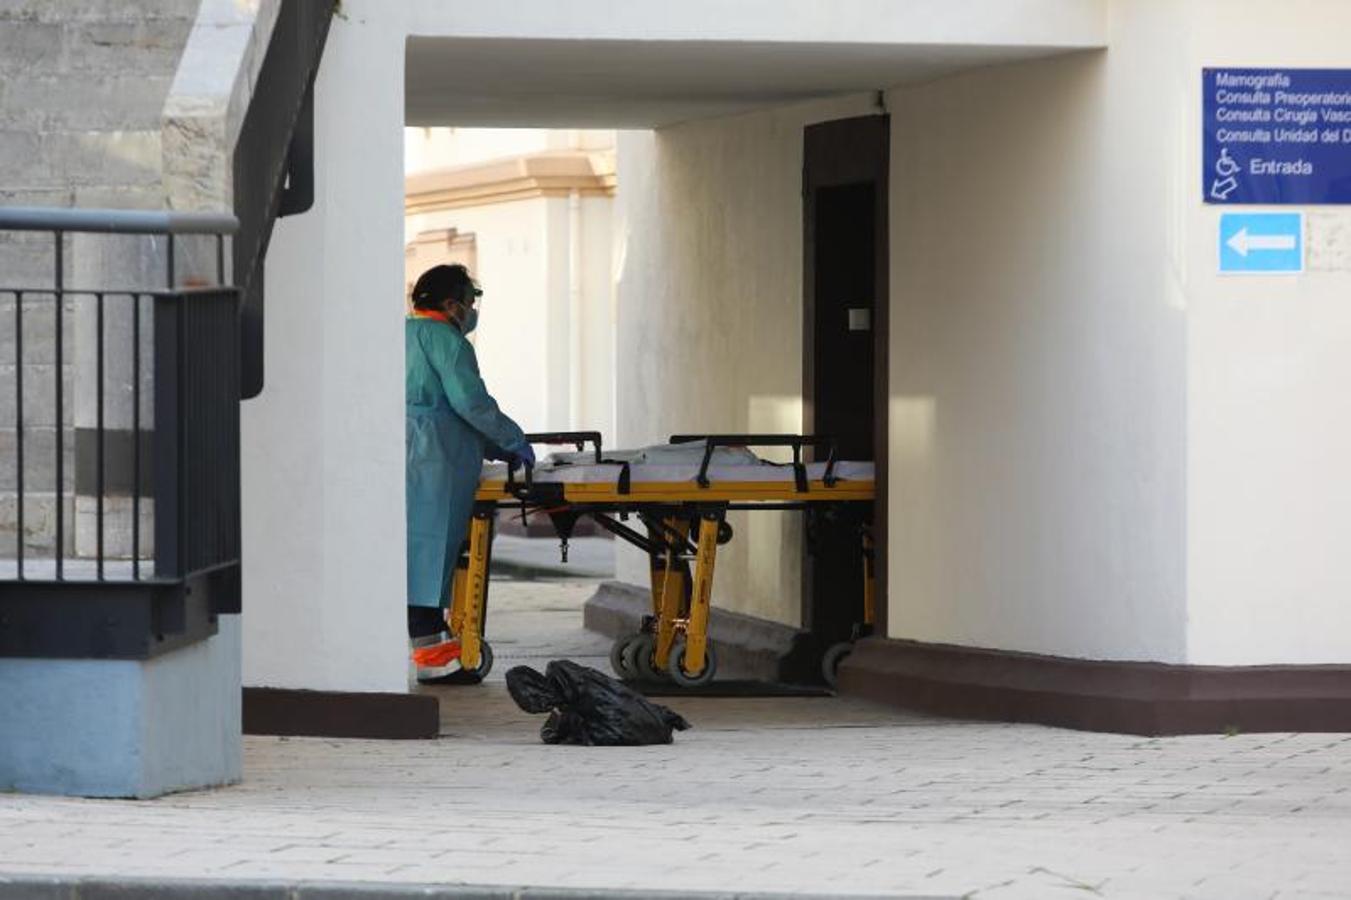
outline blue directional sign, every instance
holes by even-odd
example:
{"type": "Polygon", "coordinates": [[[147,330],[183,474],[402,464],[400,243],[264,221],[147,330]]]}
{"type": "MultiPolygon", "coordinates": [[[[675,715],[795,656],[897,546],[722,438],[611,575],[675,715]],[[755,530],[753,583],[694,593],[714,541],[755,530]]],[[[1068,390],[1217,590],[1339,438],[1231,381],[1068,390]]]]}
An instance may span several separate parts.
{"type": "Polygon", "coordinates": [[[1203,70],[1203,158],[1202,189],[1205,202],[1215,204],[1351,204],[1351,69],[1294,69],[1208,68],[1203,70]]]}
{"type": "Polygon", "coordinates": [[[1223,213],[1220,218],[1219,239],[1220,273],[1260,273],[1273,274],[1302,272],[1304,267],[1303,213],[1223,213]]]}

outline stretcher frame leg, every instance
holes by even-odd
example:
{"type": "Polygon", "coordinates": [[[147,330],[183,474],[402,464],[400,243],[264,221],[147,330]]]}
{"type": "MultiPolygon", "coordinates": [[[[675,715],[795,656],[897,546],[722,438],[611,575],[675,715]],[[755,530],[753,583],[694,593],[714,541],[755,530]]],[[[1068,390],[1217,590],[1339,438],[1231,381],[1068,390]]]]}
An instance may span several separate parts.
{"type": "Polygon", "coordinates": [[[654,623],[662,617],[662,599],[668,575],[672,568],[681,569],[679,543],[687,539],[690,525],[681,518],[667,514],[659,518],[646,518],[648,539],[647,545],[650,561],[650,583],[651,615],[654,623]]]}
{"type": "Polygon", "coordinates": [[[446,611],[446,619],[449,632],[453,635],[458,635],[463,629],[467,589],[468,565],[468,555],[462,552],[457,560],[457,564],[453,574],[450,606],[446,611]]]}
{"type": "MultiPolygon", "coordinates": [[[[685,567],[676,547],[670,541],[664,553],[664,571],[659,595],[655,598],[658,604],[656,646],[654,653],[654,665],[658,672],[665,672],[669,665],[671,650],[676,638],[688,588],[685,567]]],[[[688,536],[689,522],[669,517],[665,524],[683,540],[688,536]]]]}
{"type": "Polygon", "coordinates": [[[667,560],[668,554],[656,546],[657,533],[655,528],[648,527],[648,537],[652,545],[649,549],[650,579],[650,599],[651,615],[655,620],[661,616],[661,597],[668,563],[667,560]]]}
{"type": "Polygon", "coordinates": [[[703,670],[706,664],[707,634],[711,603],[711,591],[716,561],[719,528],[721,516],[713,511],[700,514],[694,581],[687,626],[683,668],[685,672],[696,675],[703,670]]]}
{"type": "Polygon", "coordinates": [[[461,663],[465,670],[476,670],[480,664],[484,621],[486,617],[486,600],[493,510],[476,508],[470,522],[469,536],[468,567],[464,581],[462,625],[458,634],[461,644],[461,663]]]}

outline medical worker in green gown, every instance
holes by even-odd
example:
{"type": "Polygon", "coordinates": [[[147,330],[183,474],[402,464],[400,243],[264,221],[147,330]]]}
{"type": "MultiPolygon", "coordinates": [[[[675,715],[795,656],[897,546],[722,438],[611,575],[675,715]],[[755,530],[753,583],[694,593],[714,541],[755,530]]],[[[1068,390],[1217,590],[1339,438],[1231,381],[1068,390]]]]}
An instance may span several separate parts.
{"type": "Polygon", "coordinates": [[[412,291],[413,310],[406,323],[406,467],[408,628],[419,681],[428,682],[451,676],[460,669],[458,641],[446,632],[444,608],[449,605],[452,576],[467,532],[484,458],[533,463],[535,458],[520,426],[501,411],[480,377],[474,346],[465,337],[477,326],[480,290],[463,265],[438,265],[421,274],[412,291]]]}

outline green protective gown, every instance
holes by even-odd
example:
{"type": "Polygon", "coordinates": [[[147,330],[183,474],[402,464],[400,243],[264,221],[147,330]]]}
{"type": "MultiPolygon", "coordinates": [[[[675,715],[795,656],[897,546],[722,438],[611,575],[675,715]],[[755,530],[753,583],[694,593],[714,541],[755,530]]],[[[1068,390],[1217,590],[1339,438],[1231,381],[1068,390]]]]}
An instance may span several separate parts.
{"type": "Polygon", "coordinates": [[[431,607],[448,605],[449,585],[471,515],[485,452],[517,454],[528,446],[521,428],[500,410],[481,378],[473,345],[451,324],[428,318],[409,318],[406,323],[406,443],[407,577],[408,605],[431,607]]]}

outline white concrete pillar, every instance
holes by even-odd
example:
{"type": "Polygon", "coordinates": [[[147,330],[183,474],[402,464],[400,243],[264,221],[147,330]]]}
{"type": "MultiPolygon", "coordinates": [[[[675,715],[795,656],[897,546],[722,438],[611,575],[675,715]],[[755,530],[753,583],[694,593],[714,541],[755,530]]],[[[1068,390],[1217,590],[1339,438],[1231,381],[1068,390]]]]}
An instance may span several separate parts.
{"type": "Polygon", "coordinates": [[[263,393],[243,406],[244,676],[246,685],[345,691],[406,691],[403,385],[403,31],[398,15],[386,15],[385,4],[349,0],[332,25],[315,89],[316,199],[311,212],[277,222],[266,263],[265,382],[263,393]]]}

